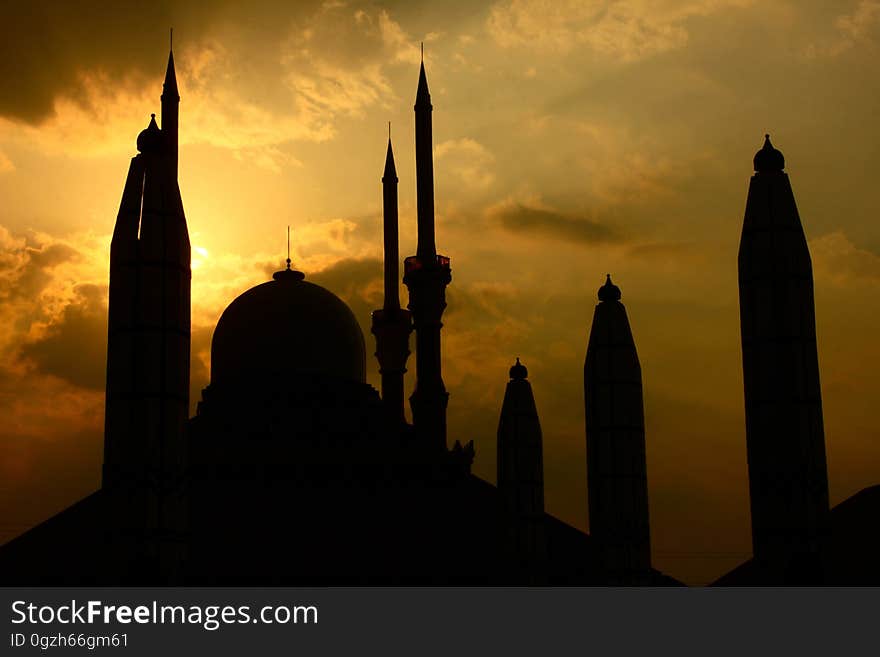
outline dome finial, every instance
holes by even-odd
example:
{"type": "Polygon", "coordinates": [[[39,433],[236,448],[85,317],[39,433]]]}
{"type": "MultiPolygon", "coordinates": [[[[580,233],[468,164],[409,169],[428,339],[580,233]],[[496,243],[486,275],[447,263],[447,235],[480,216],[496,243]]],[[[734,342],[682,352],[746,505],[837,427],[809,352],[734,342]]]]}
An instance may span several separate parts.
{"type": "Polygon", "coordinates": [[[598,289],[598,297],[601,302],[612,301],[619,301],[622,295],[620,290],[611,280],[611,275],[606,273],[606,283],[598,289]]]}
{"type": "Polygon", "coordinates": [[[299,271],[290,269],[292,262],[290,256],[290,227],[288,224],[287,229],[287,248],[286,269],[273,273],[273,279],[277,281],[290,280],[301,281],[305,277],[303,273],[299,271]]]}
{"type": "Polygon", "coordinates": [[[512,380],[525,380],[528,375],[528,371],[526,367],[520,363],[520,357],[516,357],[516,362],[510,369],[509,375],[512,380]]]}
{"type": "Polygon", "coordinates": [[[772,145],[769,133],[765,133],[765,139],[763,147],[755,154],[753,162],[755,172],[774,171],[782,171],[784,168],[784,157],[782,153],[772,145]]]}

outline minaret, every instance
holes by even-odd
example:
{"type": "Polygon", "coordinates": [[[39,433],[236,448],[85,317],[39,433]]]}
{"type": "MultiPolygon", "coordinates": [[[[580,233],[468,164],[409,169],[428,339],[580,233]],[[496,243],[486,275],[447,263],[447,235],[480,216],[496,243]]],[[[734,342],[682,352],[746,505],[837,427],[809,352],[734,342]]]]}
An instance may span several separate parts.
{"type": "Polygon", "coordinates": [[[377,350],[375,354],[379,362],[382,381],[382,399],[392,421],[401,425],[406,422],[404,404],[404,377],[409,350],[409,335],[413,329],[410,311],[400,308],[399,289],[398,208],[397,179],[389,128],[389,136],[383,178],[384,274],[384,307],[372,313],[372,332],[376,337],[377,350]]]}
{"type": "Polygon", "coordinates": [[[610,584],[644,584],[651,567],[645,437],[641,368],[620,290],[611,280],[610,274],[598,293],[599,302],[595,308],[584,367],[584,377],[590,533],[596,545],[597,555],[610,584]]]}
{"type": "Polygon", "coordinates": [[[754,557],[767,583],[821,582],[821,543],[827,528],[829,504],[823,421],[816,338],[812,267],[808,247],[781,152],[773,148],[768,134],[762,148],[754,157],[754,172],[749,187],[738,259],[747,446],[754,557]]]}
{"type": "Polygon", "coordinates": [[[507,384],[500,417],[497,435],[497,486],[506,511],[510,542],[514,553],[529,561],[542,560],[546,555],[546,548],[543,521],[544,507],[542,436],[539,419],[531,386],[527,378],[528,372],[517,357],[515,364],[510,369],[510,380],[507,384]]]}
{"type": "MultiPolygon", "coordinates": [[[[173,42],[170,49],[161,99],[161,129],[165,139],[167,157],[171,163],[173,178],[177,181],[178,167],[178,145],[179,135],[178,131],[179,105],[180,98],[177,84],[173,53],[173,42]]],[[[173,39],[173,29],[170,35],[173,39]]]]}
{"type": "Polygon", "coordinates": [[[416,255],[406,258],[404,265],[404,282],[408,287],[410,299],[409,308],[412,313],[416,335],[416,383],[414,392],[410,399],[416,432],[429,449],[446,450],[446,412],[448,397],[441,375],[441,317],[446,306],[444,289],[451,281],[450,258],[436,254],[434,234],[433,161],[432,156],[432,108],[423,61],[422,61],[415,105],[415,123],[418,242],[416,255]]]}
{"type": "MultiPolygon", "coordinates": [[[[111,243],[110,264],[107,373],[103,486],[111,501],[110,517],[119,535],[131,541],[129,554],[121,556],[133,570],[155,567],[168,574],[176,547],[167,545],[180,537],[182,518],[182,483],[189,398],[190,319],[190,243],[179,189],[169,154],[169,137],[156,126],[155,115],[136,141],[139,153],[131,162],[111,243]]],[[[176,133],[176,100],[171,121],[162,122],[176,133]]],[[[165,87],[177,90],[173,79],[165,87]]]]}

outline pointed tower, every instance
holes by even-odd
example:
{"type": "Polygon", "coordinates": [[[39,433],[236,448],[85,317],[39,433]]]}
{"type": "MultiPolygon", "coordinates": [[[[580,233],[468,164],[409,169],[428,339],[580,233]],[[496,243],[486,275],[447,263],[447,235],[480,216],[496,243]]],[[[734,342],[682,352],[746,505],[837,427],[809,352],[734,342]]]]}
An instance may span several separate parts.
{"type": "Polygon", "coordinates": [[[179,138],[178,127],[180,97],[177,84],[173,53],[173,48],[170,48],[165,78],[163,85],[163,92],[161,96],[161,129],[164,136],[166,148],[166,154],[171,165],[171,170],[175,181],[177,180],[178,168],[178,142],[179,138]]]}
{"type": "Polygon", "coordinates": [[[415,105],[415,123],[418,241],[416,256],[407,257],[404,264],[404,282],[408,287],[410,299],[409,308],[412,314],[416,335],[416,387],[410,399],[414,425],[417,433],[429,449],[446,450],[446,412],[448,397],[441,375],[441,317],[446,306],[445,290],[451,279],[450,258],[436,254],[435,240],[432,141],[432,108],[424,66],[422,61],[415,105]]]}
{"type": "Polygon", "coordinates": [[[808,247],[781,152],[773,148],[768,135],[754,159],[754,169],[749,188],[738,259],[746,428],[754,558],[768,582],[819,582],[821,577],[820,545],[827,527],[829,506],[823,420],[816,339],[812,267],[808,247]]]}
{"type": "Polygon", "coordinates": [[[518,358],[510,371],[510,380],[507,384],[500,417],[497,435],[497,486],[505,507],[512,550],[521,558],[532,562],[542,560],[546,555],[546,548],[543,523],[544,507],[542,436],[538,415],[531,386],[527,379],[528,371],[518,358]]]}
{"type": "Polygon", "coordinates": [[[400,308],[399,287],[398,210],[397,177],[391,141],[389,134],[384,173],[382,178],[383,190],[384,262],[384,307],[372,313],[372,332],[376,337],[376,356],[379,362],[382,382],[382,399],[393,422],[401,425],[406,422],[404,404],[404,377],[409,350],[409,335],[413,329],[410,311],[400,308]]]}
{"type": "Polygon", "coordinates": [[[609,275],[598,293],[599,302],[595,309],[584,367],[584,381],[588,474],[588,492],[590,533],[596,545],[598,558],[611,584],[643,584],[651,567],[645,437],[641,369],[634,341],[619,288],[612,283],[609,275]]]}
{"type": "MultiPolygon", "coordinates": [[[[110,518],[117,535],[129,541],[122,572],[145,573],[154,567],[168,575],[180,545],[172,545],[182,534],[182,483],[189,398],[190,319],[190,244],[181,198],[169,152],[169,138],[156,124],[155,115],[136,141],[139,153],[131,162],[111,243],[103,487],[112,503],[110,518]]],[[[163,124],[176,127],[176,100],[171,121],[163,117],[163,124]]]]}

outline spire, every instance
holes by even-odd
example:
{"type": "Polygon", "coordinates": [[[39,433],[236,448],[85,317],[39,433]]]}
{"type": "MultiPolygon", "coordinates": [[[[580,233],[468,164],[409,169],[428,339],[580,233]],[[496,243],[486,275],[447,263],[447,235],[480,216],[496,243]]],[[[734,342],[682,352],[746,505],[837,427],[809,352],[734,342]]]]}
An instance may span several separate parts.
{"type": "Polygon", "coordinates": [[[382,181],[383,183],[390,182],[396,182],[398,181],[394,159],[391,139],[390,136],[390,127],[389,130],[389,137],[387,146],[385,166],[382,181]]]}
{"type": "MultiPolygon", "coordinates": [[[[165,101],[167,95],[168,100],[179,100],[180,99],[178,90],[173,52],[173,47],[170,46],[165,78],[163,85],[162,101],[165,101]]],[[[172,30],[172,39],[173,37],[173,28],[172,30]]]]}
{"type": "Polygon", "coordinates": [[[404,389],[403,378],[406,371],[406,362],[409,355],[409,335],[412,330],[412,322],[410,312],[400,308],[399,287],[398,199],[398,180],[394,162],[389,123],[388,128],[388,141],[384,171],[382,179],[383,207],[384,279],[384,301],[382,309],[373,312],[371,332],[375,335],[377,349],[375,354],[379,362],[382,385],[382,400],[393,423],[402,426],[406,422],[404,406],[404,389]]]}
{"type": "MultiPolygon", "coordinates": [[[[446,450],[446,414],[448,395],[442,379],[441,334],[443,312],[446,306],[445,288],[451,281],[450,258],[437,254],[435,236],[432,113],[424,65],[422,60],[415,106],[415,133],[417,220],[417,253],[404,261],[404,283],[409,291],[409,308],[412,312],[416,338],[416,383],[414,392],[410,398],[416,435],[431,449],[446,450]]],[[[469,468],[470,451],[459,447],[456,453],[463,458],[462,464],[469,468]]]]}
{"type": "Polygon", "coordinates": [[[162,112],[161,117],[161,126],[166,145],[171,175],[176,182],[178,170],[178,128],[180,96],[178,90],[173,53],[170,43],[168,61],[161,99],[162,112]]]}
{"type": "Polygon", "coordinates": [[[415,107],[418,108],[421,106],[431,107],[431,99],[428,86],[424,64],[424,60],[421,61],[420,70],[415,107]]]}
{"type": "Polygon", "coordinates": [[[397,187],[398,179],[394,161],[389,122],[389,135],[384,172],[382,177],[383,191],[383,223],[384,245],[384,310],[393,312],[400,308],[399,293],[399,287],[398,196],[397,187]]]}
{"type": "Polygon", "coordinates": [[[432,139],[432,109],[425,71],[424,60],[421,65],[415,107],[416,184],[417,188],[417,256],[428,261],[434,260],[436,256],[434,217],[434,187],[432,139]]]}

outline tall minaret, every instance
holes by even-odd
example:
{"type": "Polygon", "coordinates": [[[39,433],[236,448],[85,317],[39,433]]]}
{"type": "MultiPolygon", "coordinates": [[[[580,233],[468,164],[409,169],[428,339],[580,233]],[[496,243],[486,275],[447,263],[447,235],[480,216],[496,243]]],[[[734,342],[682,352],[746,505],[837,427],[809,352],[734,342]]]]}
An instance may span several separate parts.
{"type": "Polygon", "coordinates": [[[518,358],[510,370],[510,380],[507,384],[497,432],[497,486],[503,500],[509,529],[509,537],[514,553],[529,561],[541,560],[547,555],[543,523],[544,507],[542,436],[539,419],[531,386],[527,379],[528,371],[518,358]]]}
{"type": "Polygon", "coordinates": [[[821,546],[828,520],[829,504],[823,421],[816,339],[812,267],[810,255],[781,152],[773,147],[767,134],[763,147],[754,157],[754,169],[749,188],[738,259],[747,445],[754,557],[767,582],[821,582],[821,546]]]}
{"type": "MultiPolygon", "coordinates": [[[[131,161],[111,244],[110,267],[107,375],[103,487],[112,503],[110,517],[119,533],[132,543],[121,557],[135,571],[156,567],[167,574],[175,547],[167,545],[181,535],[182,488],[189,395],[190,321],[190,244],[175,168],[171,165],[169,137],[157,126],[154,114],[149,125],[137,138],[138,154],[131,161]]],[[[176,133],[176,101],[171,106],[174,120],[162,122],[176,133]]],[[[176,89],[172,69],[165,89],[176,89]]]]}
{"type": "MultiPolygon", "coordinates": [[[[178,167],[178,145],[179,137],[178,128],[180,96],[178,90],[172,47],[170,49],[161,99],[161,129],[165,139],[168,158],[171,163],[174,180],[177,181],[178,167]]],[[[171,36],[173,37],[173,30],[171,36]]]]}
{"type": "Polygon", "coordinates": [[[590,533],[596,545],[598,557],[610,584],[644,584],[651,567],[645,437],[641,368],[620,290],[611,280],[610,274],[598,293],[599,302],[595,308],[584,367],[584,376],[590,533]]]}
{"type": "Polygon", "coordinates": [[[431,103],[424,66],[422,61],[415,105],[418,243],[416,255],[406,258],[404,265],[404,282],[408,287],[410,299],[409,308],[412,313],[416,335],[416,387],[410,399],[416,432],[430,449],[446,450],[446,412],[448,397],[441,375],[441,317],[446,306],[444,289],[451,281],[450,258],[436,254],[434,231],[434,206],[431,103]]]}
{"type": "Polygon", "coordinates": [[[404,393],[404,377],[409,350],[409,335],[413,329],[410,311],[400,308],[399,289],[398,208],[397,186],[398,182],[394,160],[389,128],[389,134],[384,173],[382,179],[383,188],[384,244],[384,308],[372,312],[372,332],[376,337],[377,350],[375,354],[379,362],[382,381],[382,396],[383,402],[393,422],[400,424],[405,424],[404,393]]]}

